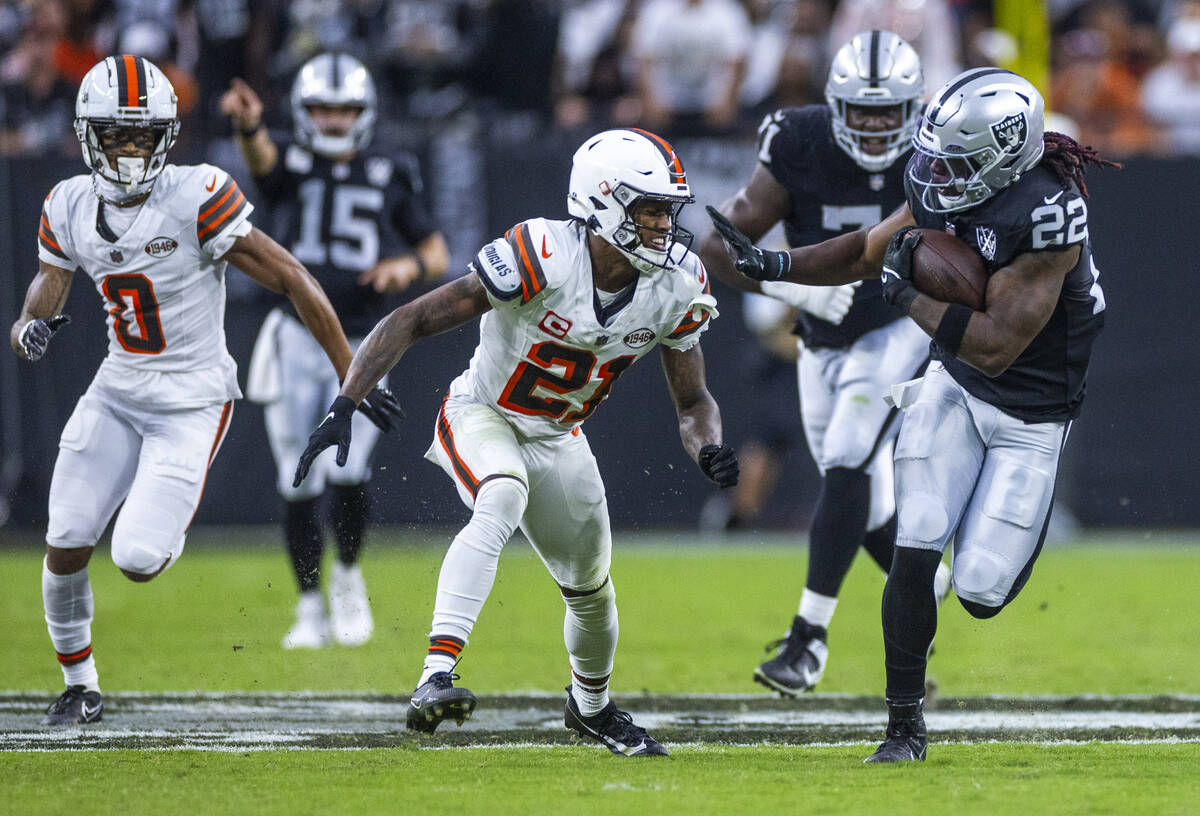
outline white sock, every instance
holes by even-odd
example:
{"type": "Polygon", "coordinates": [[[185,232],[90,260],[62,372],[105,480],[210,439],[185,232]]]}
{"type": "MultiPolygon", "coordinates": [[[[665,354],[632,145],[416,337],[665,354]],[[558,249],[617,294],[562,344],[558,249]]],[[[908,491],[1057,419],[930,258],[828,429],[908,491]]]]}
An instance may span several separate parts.
{"type": "Polygon", "coordinates": [[[828,629],[838,602],[838,598],[823,595],[804,588],[797,613],[810,624],[828,629]]]}
{"type": "Polygon", "coordinates": [[[587,718],[597,714],[609,704],[608,683],[608,676],[601,678],[585,678],[572,672],[571,694],[581,714],[587,718]]]}
{"type": "Polygon", "coordinates": [[[87,568],[68,575],[58,575],[50,572],[44,558],[42,577],[43,604],[49,635],[58,656],[66,685],[82,685],[99,692],[98,674],[92,653],[90,625],[94,615],[94,601],[87,568]]]}
{"type": "Polygon", "coordinates": [[[589,716],[596,714],[608,704],[608,678],[612,671],[619,634],[619,627],[614,588],[610,579],[590,595],[563,595],[566,608],[564,619],[564,638],[572,670],[572,694],[582,714],[589,716]]]}

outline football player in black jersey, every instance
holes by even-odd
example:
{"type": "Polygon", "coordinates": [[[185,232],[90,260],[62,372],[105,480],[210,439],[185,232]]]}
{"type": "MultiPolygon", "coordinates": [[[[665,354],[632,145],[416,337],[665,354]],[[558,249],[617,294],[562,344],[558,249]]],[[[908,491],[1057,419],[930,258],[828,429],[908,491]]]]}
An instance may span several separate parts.
{"type": "Polygon", "coordinates": [[[970,615],[991,618],[1016,597],[1029,577],[1045,537],[1060,455],[1070,423],[1079,413],[1092,346],[1102,327],[1105,301],[1091,253],[1084,171],[1089,164],[1111,165],[1062,134],[1043,132],[1044,103],[1037,89],[1022,77],[1000,68],[976,68],[959,75],[933,95],[914,138],[915,151],[906,168],[906,205],[879,225],[790,252],[763,252],[710,207],[710,213],[736,256],[736,268],[756,279],[835,284],[882,274],[883,298],[915,321],[932,339],[933,365],[922,381],[893,388],[892,398],[906,413],[894,454],[898,521],[896,551],[882,603],[889,718],[885,740],[867,762],[924,760],[927,741],[922,709],[927,655],[936,627],[933,576],[949,541],[954,538],[954,590],[970,615]],[[989,275],[982,312],[919,293],[911,283],[912,254],[920,239],[913,226],[950,231],[980,252],[989,275]]]}
{"type": "MultiPolygon", "coordinates": [[[[761,291],[803,309],[793,331],[800,336],[799,386],[802,420],[810,451],[824,477],[811,528],[806,584],[787,637],[767,647],[781,646],[777,655],[755,668],[754,680],[789,697],[813,688],[824,673],[828,654],[826,640],[842,583],[861,544],[885,571],[890,569],[896,529],[891,447],[899,427],[898,412],[880,399],[890,384],[915,378],[928,361],[928,339],[918,326],[881,300],[878,279],[859,285],[848,313],[839,321],[823,320],[812,300],[839,290],[765,281],[761,291]]],[[[888,31],[873,30],[856,35],[834,55],[826,87],[827,104],[784,109],[767,116],[760,129],[758,163],[747,185],[721,207],[732,223],[756,241],[782,220],[789,246],[804,246],[877,223],[904,203],[904,167],[919,116],[924,88],[919,56],[902,38],[888,31]]],[[[736,274],[717,232],[709,232],[701,246],[702,259],[717,278],[738,288],[758,288],[759,284],[736,274]]],[[[949,588],[949,573],[943,568],[939,576],[940,599],[949,588]]]]}
{"type": "MultiPolygon", "coordinates": [[[[238,144],[262,194],[276,212],[277,238],[303,262],[326,290],[354,347],[395,304],[388,295],[441,278],[448,264],[448,247],[419,199],[420,180],[415,161],[406,154],[367,150],[376,116],[376,94],[370,72],[353,56],[322,53],[301,67],[291,91],[294,137],[273,136],[262,125],[263,104],[247,84],[237,79],[221,100],[222,110],[232,118],[238,144]]],[[[283,639],[284,648],[317,648],[334,641],[354,646],[368,641],[374,625],[358,560],[369,508],[366,488],[372,451],[380,430],[363,420],[355,418],[356,448],[343,468],[334,467],[332,456],[316,463],[314,478],[294,489],[290,471],[307,442],[307,429],[320,420],[340,385],[314,357],[314,345],[303,335],[292,311],[284,304],[271,313],[261,330],[248,375],[247,396],[263,404],[268,437],[279,471],[278,488],[286,503],[285,537],[300,589],[296,623],[283,639]],[[330,574],[328,612],[319,586],[323,539],[317,504],[328,483],[331,487],[331,522],[339,550],[330,574]]]]}

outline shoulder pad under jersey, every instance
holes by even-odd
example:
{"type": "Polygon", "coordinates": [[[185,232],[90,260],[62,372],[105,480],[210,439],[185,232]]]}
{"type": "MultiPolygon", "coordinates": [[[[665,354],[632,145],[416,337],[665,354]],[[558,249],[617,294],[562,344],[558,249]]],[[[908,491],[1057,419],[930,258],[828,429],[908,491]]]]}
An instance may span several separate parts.
{"type": "Polygon", "coordinates": [[[472,268],[495,299],[523,305],[533,300],[546,288],[547,280],[532,233],[533,222],[522,222],[510,229],[502,239],[498,239],[485,246],[476,256],[472,263],[472,268]]]}

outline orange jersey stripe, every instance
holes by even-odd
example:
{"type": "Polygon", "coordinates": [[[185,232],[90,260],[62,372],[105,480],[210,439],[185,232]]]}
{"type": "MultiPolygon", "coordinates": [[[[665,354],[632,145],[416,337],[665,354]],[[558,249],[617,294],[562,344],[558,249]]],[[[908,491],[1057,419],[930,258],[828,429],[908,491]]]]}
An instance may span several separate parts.
{"type": "Polygon", "coordinates": [[[197,222],[203,222],[216,210],[238,189],[236,184],[230,179],[218,194],[214,198],[219,196],[219,200],[214,203],[206,210],[198,215],[197,222]]]}
{"type": "Polygon", "coordinates": [[[202,239],[210,232],[218,228],[224,223],[233,215],[240,210],[245,199],[241,192],[235,187],[237,191],[237,197],[230,206],[206,226],[203,227],[198,233],[198,237],[202,239]]]}

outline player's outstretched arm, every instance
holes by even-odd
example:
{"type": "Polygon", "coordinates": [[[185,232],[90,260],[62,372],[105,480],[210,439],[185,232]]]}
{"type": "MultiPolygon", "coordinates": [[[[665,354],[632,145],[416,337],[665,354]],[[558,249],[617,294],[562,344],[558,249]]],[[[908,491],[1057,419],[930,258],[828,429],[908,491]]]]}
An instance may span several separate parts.
{"type": "Polygon", "coordinates": [[[676,408],[680,426],[680,433],[684,448],[711,481],[723,488],[736,485],[738,477],[738,462],[733,449],[722,443],[722,429],[719,408],[707,388],[703,355],[700,344],[696,344],[686,351],[680,351],[661,346],[662,362],[669,391],[676,408]]]}
{"type": "Polygon", "coordinates": [[[12,326],[10,333],[10,345],[18,356],[31,361],[39,359],[45,352],[49,341],[58,330],[70,320],[68,316],[61,314],[69,293],[74,272],[39,260],[39,270],[27,290],[22,313],[12,326]]]}
{"type": "Polygon", "coordinates": [[[292,303],[302,321],[327,354],[341,380],[345,378],[352,356],[350,348],[336,313],[320,285],[297,259],[289,252],[256,227],[247,235],[238,237],[223,258],[269,290],[286,295],[292,303]]]}
{"type": "Polygon", "coordinates": [[[451,281],[413,301],[397,308],[375,326],[356,352],[339,395],[358,403],[369,393],[374,385],[395,366],[402,356],[418,339],[439,334],[458,327],[482,315],[492,308],[483,285],[475,275],[468,274],[451,281]]]}
{"type": "Polygon", "coordinates": [[[875,226],[844,234],[817,244],[792,249],[786,252],[765,251],[757,247],[718,211],[711,207],[706,208],[715,228],[722,238],[737,270],[744,275],[762,281],[787,281],[800,284],[837,285],[874,278],[879,275],[883,257],[889,238],[900,227],[915,223],[906,204],[875,226]]]}
{"type": "MultiPolygon", "coordinates": [[[[756,242],[788,214],[790,199],[786,190],[764,166],[758,165],[746,185],[721,205],[720,212],[752,242],[756,242]]],[[[700,241],[697,251],[707,270],[723,284],[742,291],[760,292],[758,281],[739,273],[725,247],[725,242],[714,226],[705,232],[700,241]]]]}

